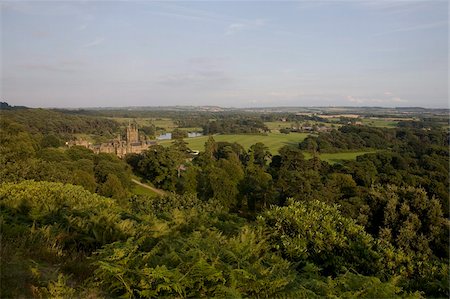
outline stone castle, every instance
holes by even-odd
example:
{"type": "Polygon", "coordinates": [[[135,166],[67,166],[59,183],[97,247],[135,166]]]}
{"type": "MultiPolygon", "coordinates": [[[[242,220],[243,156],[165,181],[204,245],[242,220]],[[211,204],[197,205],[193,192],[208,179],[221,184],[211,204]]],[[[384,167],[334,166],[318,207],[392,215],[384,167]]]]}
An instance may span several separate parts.
{"type": "Polygon", "coordinates": [[[95,145],[85,140],[77,140],[66,142],[67,146],[82,146],[92,150],[96,153],[109,153],[114,154],[121,158],[127,154],[134,153],[140,153],[145,150],[152,146],[158,144],[153,140],[147,140],[144,138],[139,138],[139,132],[136,124],[129,123],[126,130],[126,139],[123,141],[119,134],[117,138],[104,143],[98,144],[95,145]]]}

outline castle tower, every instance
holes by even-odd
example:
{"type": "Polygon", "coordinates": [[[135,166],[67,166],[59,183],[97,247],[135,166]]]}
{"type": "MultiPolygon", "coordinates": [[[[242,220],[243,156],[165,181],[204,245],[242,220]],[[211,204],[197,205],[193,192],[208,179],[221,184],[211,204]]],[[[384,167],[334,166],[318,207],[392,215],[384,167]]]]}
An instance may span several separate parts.
{"type": "Polygon", "coordinates": [[[130,122],[127,128],[127,143],[135,143],[139,142],[139,135],[136,123],[132,124],[130,122]]]}

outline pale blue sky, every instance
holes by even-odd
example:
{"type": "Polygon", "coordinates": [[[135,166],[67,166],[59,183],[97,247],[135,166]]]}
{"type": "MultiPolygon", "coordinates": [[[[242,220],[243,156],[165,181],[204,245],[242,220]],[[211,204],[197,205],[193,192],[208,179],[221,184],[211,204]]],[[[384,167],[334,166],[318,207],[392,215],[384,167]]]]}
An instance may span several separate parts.
{"type": "Polygon", "coordinates": [[[2,57],[1,80],[1,98],[11,104],[35,107],[161,106],[172,105],[216,105],[228,107],[295,106],[402,106],[448,107],[448,1],[350,1],[263,1],[200,1],[196,2],[180,1],[153,2],[149,1],[15,2],[1,1],[1,49],[2,57]]]}

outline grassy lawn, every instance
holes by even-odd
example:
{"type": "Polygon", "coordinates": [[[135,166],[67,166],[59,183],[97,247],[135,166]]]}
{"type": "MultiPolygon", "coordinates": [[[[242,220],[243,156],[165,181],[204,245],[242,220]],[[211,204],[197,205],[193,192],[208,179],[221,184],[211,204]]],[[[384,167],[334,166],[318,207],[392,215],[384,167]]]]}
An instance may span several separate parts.
{"type": "MultiPolygon", "coordinates": [[[[213,136],[216,142],[236,142],[243,146],[246,150],[252,145],[259,142],[263,143],[268,147],[272,154],[277,154],[280,148],[285,145],[290,145],[297,146],[299,142],[303,141],[308,135],[307,133],[292,133],[288,134],[274,133],[270,133],[266,136],[262,135],[215,135],[213,136]]],[[[188,138],[184,140],[188,142],[188,146],[193,150],[203,151],[204,145],[208,138],[208,136],[201,136],[203,137],[188,138]]],[[[163,145],[170,145],[172,141],[168,140],[169,141],[161,141],[160,144],[163,145]]]]}
{"type": "MultiPolygon", "coordinates": [[[[274,133],[270,133],[266,136],[258,135],[215,135],[213,136],[216,142],[236,142],[241,145],[247,150],[252,145],[258,142],[264,143],[269,149],[273,155],[278,154],[278,150],[285,145],[289,145],[297,147],[299,142],[303,141],[309,134],[307,133],[292,133],[288,134],[274,133]]],[[[367,153],[373,153],[376,151],[357,151],[353,152],[328,153],[320,154],[320,159],[326,161],[331,164],[340,163],[345,160],[355,160],[357,156],[363,155],[367,153]]],[[[204,145],[208,138],[208,136],[201,136],[203,137],[188,138],[184,139],[192,150],[204,151],[204,145]]],[[[172,142],[172,140],[165,140],[158,142],[164,146],[169,146],[172,142]]],[[[305,158],[311,158],[311,154],[307,152],[304,152],[305,158]]]]}
{"type": "MultiPolygon", "coordinates": [[[[331,164],[340,163],[346,160],[355,160],[357,156],[363,155],[369,153],[374,153],[377,151],[359,151],[355,152],[350,152],[330,153],[324,153],[319,155],[320,159],[327,162],[331,164]]],[[[311,158],[311,154],[307,152],[304,152],[305,158],[311,158]]]]}
{"type": "MultiPolygon", "coordinates": [[[[275,121],[271,122],[265,122],[264,124],[271,130],[279,130],[284,128],[288,128],[295,127],[297,124],[294,122],[286,122],[278,121],[275,121]]],[[[310,121],[306,122],[304,121],[299,123],[301,124],[299,125],[304,125],[307,123],[309,123],[311,125],[317,125],[322,124],[328,127],[331,127],[333,124],[331,123],[320,122],[314,121],[310,121]]],[[[339,124],[334,124],[335,125],[336,129],[342,125],[339,124]]]]}
{"type": "Polygon", "coordinates": [[[152,119],[153,124],[157,127],[163,128],[169,132],[178,127],[173,121],[172,119],[166,118],[159,118],[155,119],[152,119]]]}
{"type": "Polygon", "coordinates": [[[272,122],[265,122],[264,124],[271,130],[278,130],[284,128],[289,128],[296,123],[290,122],[274,121],[272,122]]]}
{"type": "Polygon", "coordinates": [[[132,193],[135,195],[144,195],[153,197],[158,195],[157,194],[151,190],[143,187],[139,185],[135,184],[134,185],[132,189],[132,193]]]}
{"type": "Polygon", "coordinates": [[[392,128],[397,126],[398,122],[399,121],[395,121],[383,119],[364,118],[366,119],[362,119],[362,123],[369,126],[375,127],[388,128],[392,128]]]}

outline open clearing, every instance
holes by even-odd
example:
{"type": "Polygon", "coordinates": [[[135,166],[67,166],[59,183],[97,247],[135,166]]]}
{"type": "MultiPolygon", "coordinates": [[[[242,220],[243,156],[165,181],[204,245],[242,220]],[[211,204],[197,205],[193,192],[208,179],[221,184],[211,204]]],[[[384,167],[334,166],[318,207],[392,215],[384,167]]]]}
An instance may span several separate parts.
{"type": "MultiPolygon", "coordinates": [[[[308,136],[308,133],[292,133],[288,134],[274,133],[270,133],[267,135],[214,135],[213,137],[216,142],[228,142],[233,143],[235,142],[241,145],[246,149],[248,149],[252,145],[259,142],[264,143],[269,149],[272,154],[277,154],[279,149],[285,145],[296,146],[308,136]]],[[[202,136],[200,137],[189,138],[183,139],[188,143],[188,147],[193,150],[204,151],[204,145],[208,138],[208,136],[202,136]]],[[[168,140],[160,142],[161,145],[167,145],[171,144],[172,140],[168,140]]]]}
{"type": "Polygon", "coordinates": [[[363,120],[362,118],[362,123],[366,125],[374,127],[389,128],[393,128],[397,126],[398,122],[398,121],[389,120],[389,119],[368,118],[364,118],[363,120]]]}
{"type": "Polygon", "coordinates": [[[146,195],[150,196],[163,195],[165,194],[165,191],[146,184],[142,183],[138,180],[134,179],[132,179],[132,181],[135,185],[133,187],[133,193],[137,195],[146,195]]]}
{"type": "MultiPolygon", "coordinates": [[[[297,123],[295,122],[271,121],[273,122],[267,122],[263,123],[271,130],[275,130],[277,131],[281,130],[279,129],[296,127],[297,123]]],[[[300,126],[308,124],[308,126],[311,126],[318,125],[322,124],[328,127],[335,126],[337,130],[337,128],[342,125],[340,125],[329,123],[313,121],[303,121],[299,123],[300,126]]]]}
{"type": "MultiPolygon", "coordinates": [[[[374,153],[377,151],[357,151],[353,152],[347,152],[329,153],[325,153],[319,154],[319,158],[322,160],[327,162],[331,164],[340,163],[341,163],[346,160],[355,160],[357,156],[359,156],[370,153],[374,153]]],[[[304,152],[305,158],[311,158],[311,154],[307,152],[304,152]]]]}
{"type": "Polygon", "coordinates": [[[144,195],[148,196],[153,197],[157,196],[157,194],[151,190],[139,185],[135,184],[134,184],[132,189],[132,193],[135,195],[144,195]]]}
{"type": "MultiPolygon", "coordinates": [[[[265,144],[273,155],[278,154],[278,150],[285,145],[289,145],[295,147],[309,135],[308,133],[292,133],[288,134],[274,133],[270,133],[266,136],[260,135],[214,135],[213,137],[216,142],[236,142],[241,145],[246,149],[257,142],[261,142],[265,144]]],[[[340,163],[345,160],[355,160],[357,156],[375,152],[376,151],[364,151],[347,152],[331,153],[324,153],[319,155],[320,159],[331,164],[340,163]]],[[[189,148],[193,150],[204,151],[204,145],[208,138],[208,136],[201,136],[203,137],[188,138],[184,139],[188,144],[189,148]]],[[[166,140],[159,143],[165,147],[171,144],[173,140],[166,140]]],[[[304,152],[305,158],[311,158],[311,154],[307,152],[304,152]]]]}

